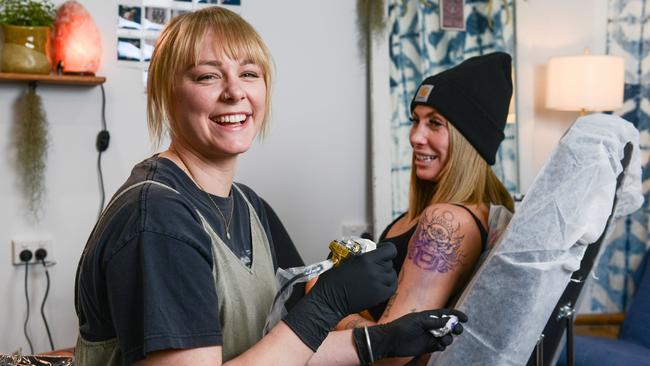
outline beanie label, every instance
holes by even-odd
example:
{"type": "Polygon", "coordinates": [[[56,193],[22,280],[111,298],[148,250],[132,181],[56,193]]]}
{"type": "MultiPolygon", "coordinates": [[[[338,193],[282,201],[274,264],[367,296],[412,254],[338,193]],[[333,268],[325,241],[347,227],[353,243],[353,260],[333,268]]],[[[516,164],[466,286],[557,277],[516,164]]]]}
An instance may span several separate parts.
{"type": "Polygon", "coordinates": [[[418,90],[414,99],[415,102],[421,102],[426,103],[434,87],[434,85],[426,84],[422,84],[418,90]]]}

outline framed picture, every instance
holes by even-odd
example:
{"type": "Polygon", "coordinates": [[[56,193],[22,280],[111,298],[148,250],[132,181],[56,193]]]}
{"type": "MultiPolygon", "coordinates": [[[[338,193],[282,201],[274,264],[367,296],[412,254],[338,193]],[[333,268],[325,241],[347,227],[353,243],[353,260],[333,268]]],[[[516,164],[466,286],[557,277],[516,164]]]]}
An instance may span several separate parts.
{"type": "Polygon", "coordinates": [[[143,24],[145,30],[149,30],[160,31],[164,28],[164,26],[167,21],[167,9],[160,7],[145,7],[145,16],[143,24]]]}
{"type": "Polygon", "coordinates": [[[171,17],[172,19],[178,16],[189,12],[189,10],[179,9],[171,9],[171,17]]]}
{"type": "Polygon", "coordinates": [[[123,29],[142,29],[141,12],[141,7],[137,6],[132,6],[118,5],[118,28],[123,29]]]}
{"type": "Polygon", "coordinates": [[[156,39],[148,38],[144,38],[142,44],[142,49],[143,61],[148,62],[150,61],[152,56],[156,41],[156,39]]]}
{"type": "Polygon", "coordinates": [[[142,57],[141,40],[136,38],[118,37],[117,46],[117,54],[118,60],[125,61],[141,61],[142,57]]]}
{"type": "Polygon", "coordinates": [[[463,0],[441,0],[440,15],[440,19],[441,29],[453,30],[457,30],[464,31],[465,29],[464,5],[465,1],[463,0]]]}

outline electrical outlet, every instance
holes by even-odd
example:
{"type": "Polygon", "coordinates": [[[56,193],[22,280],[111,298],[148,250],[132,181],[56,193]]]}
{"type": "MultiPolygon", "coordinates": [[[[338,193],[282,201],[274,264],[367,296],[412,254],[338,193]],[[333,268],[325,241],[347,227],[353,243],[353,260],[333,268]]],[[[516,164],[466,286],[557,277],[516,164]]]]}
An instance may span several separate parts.
{"type": "Polygon", "coordinates": [[[342,231],[343,237],[361,237],[362,234],[366,232],[370,232],[369,229],[369,225],[367,224],[346,224],[348,223],[342,225],[342,231]]]}
{"type": "Polygon", "coordinates": [[[53,256],[52,253],[52,241],[48,239],[42,240],[12,240],[12,265],[25,265],[20,259],[20,252],[25,249],[31,250],[32,254],[32,258],[28,263],[38,263],[35,257],[35,253],[37,249],[42,248],[47,251],[47,257],[44,259],[47,261],[52,261],[53,256]]]}

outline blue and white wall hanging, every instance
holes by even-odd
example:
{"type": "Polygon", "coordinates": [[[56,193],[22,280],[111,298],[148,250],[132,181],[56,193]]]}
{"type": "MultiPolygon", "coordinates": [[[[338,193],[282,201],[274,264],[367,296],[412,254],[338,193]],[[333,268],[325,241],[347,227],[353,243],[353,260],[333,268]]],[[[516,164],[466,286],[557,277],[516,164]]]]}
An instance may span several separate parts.
{"type": "MultiPolygon", "coordinates": [[[[388,5],[388,17],[390,66],[390,95],[392,106],[391,129],[391,198],[392,216],[395,217],[407,209],[412,150],[409,143],[410,116],[409,105],[418,85],[424,78],[449,68],[470,57],[497,51],[507,52],[514,56],[514,7],[513,0],[498,1],[488,0],[464,0],[465,31],[442,30],[440,22],[440,0],[389,0],[388,5]]],[[[496,174],[513,194],[517,190],[516,129],[515,124],[508,124],[505,131],[506,137],[497,155],[497,162],[494,167],[496,174]]]]}
{"type": "Polygon", "coordinates": [[[648,188],[650,184],[650,168],[649,164],[650,150],[650,48],[650,0],[609,0],[607,32],[607,54],[624,57],[626,66],[624,106],[614,113],[633,123],[640,132],[640,142],[643,186],[645,202],[640,210],[618,221],[613,231],[608,238],[595,271],[596,279],[591,281],[588,302],[582,306],[591,312],[609,312],[624,311],[634,292],[634,275],[650,245],[648,243],[648,221],[649,217],[648,188]]]}

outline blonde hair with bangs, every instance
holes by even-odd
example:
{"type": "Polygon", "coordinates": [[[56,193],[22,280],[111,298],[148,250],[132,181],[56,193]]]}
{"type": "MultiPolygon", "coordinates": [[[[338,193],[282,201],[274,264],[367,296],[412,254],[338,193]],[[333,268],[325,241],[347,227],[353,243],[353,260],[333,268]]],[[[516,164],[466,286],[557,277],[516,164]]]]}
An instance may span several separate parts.
{"type": "Polygon", "coordinates": [[[262,70],[266,88],[265,118],[262,122],[260,135],[264,136],[271,109],[271,61],[268,49],[262,39],[252,26],[237,14],[223,7],[210,7],[198,11],[186,13],[172,19],[160,35],[150,61],[147,85],[147,118],[150,136],[155,149],[158,149],[165,134],[173,131],[172,118],[174,114],[173,102],[176,82],[182,73],[198,64],[203,40],[206,33],[212,31],[221,44],[217,45],[227,57],[236,60],[247,60],[259,66],[262,70]]]}
{"type": "Polygon", "coordinates": [[[434,181],[423,180],[417,177],[415,168],[411,170],[408,217],[409,221],[417,218],[424,210],[428,206],[433,203],[454,203],[467,205],[480,204],[484,203],[502,205],[514,213],[514,203],[509,193],[496,176],[488,164],[465,138],[451,123],[447,123],[449,134],[449,150],[448,159],[445,165],[434,181]]]}

